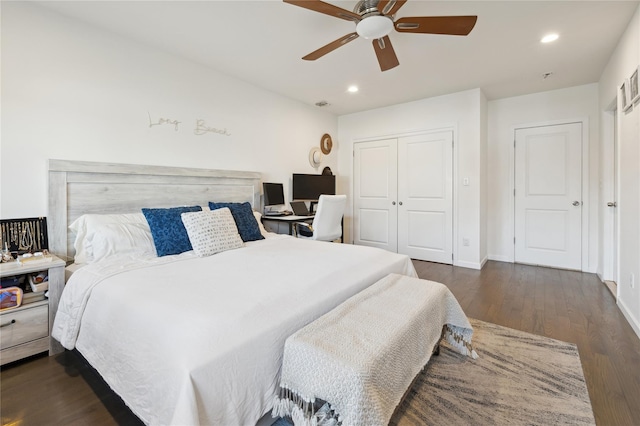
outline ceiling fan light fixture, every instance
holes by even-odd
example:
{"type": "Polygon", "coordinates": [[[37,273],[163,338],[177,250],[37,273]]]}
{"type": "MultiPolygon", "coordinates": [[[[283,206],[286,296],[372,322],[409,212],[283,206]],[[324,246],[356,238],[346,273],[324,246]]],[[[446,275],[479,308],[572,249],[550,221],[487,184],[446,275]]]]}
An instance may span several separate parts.
{"type": "Polygon", "coordinates": [[[431,34],[466,36],[472,31],[477,21],[478,17],[474,15],[464,16],[428,16],[406,17],[395,20],[395,13],[409,0],[359,0],[355,6],[352,12],[321,0],[283,0],[284,2],[316,12],[332,16],[337,18],[356,22],[356,31],[329,43],[303,57],[303,60],[314,61],[359,37],[370,40],[376,55],[381,72],[387,71],[398,66],[399,62],[389,37],[390,31],[395,30],[402,33],[431,34]]]}
{"type": "Polygon", "coordinates": [[[358,35],[366,39],[379,39],[389,34],[394,27],[391,19],[385,16],[379,15],[375,16],[370,16],[363,19],[356,25],[356,31],[358,35]]]}

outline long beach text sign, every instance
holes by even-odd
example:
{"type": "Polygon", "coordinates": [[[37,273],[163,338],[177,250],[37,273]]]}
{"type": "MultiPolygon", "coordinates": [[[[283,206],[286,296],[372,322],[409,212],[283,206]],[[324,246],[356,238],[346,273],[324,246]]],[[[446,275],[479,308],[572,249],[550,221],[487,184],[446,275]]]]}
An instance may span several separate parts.
{"type": "MultiPolygon", "coordinates": [[[[225,127],[223,129],[207,125],[206,121],[203,119],[196,119],[193,134],[199,136],[207,134],[217,134],[225,136],[232,136],[225,127]]],[[[149,124],[149,128],[156,126],[162,126],[166,125],[173,126],[175,132],[179,132],[181,123],[183,122],[176,119],[161,117],[157,118],[154,122],[150,113],[148,113],[149,124]]]]}

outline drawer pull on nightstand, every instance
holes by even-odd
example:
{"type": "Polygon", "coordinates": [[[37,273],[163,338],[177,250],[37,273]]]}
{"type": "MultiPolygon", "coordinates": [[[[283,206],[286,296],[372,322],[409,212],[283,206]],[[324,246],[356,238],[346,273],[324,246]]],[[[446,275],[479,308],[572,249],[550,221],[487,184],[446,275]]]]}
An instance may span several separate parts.
{"type": "Polygon", "coordinates": [[[16,321],[17,320],[13,319],[11,321],[5,324],[1,324],[0,327],[4,327],[9,326],[16,323],[16,321]]]}

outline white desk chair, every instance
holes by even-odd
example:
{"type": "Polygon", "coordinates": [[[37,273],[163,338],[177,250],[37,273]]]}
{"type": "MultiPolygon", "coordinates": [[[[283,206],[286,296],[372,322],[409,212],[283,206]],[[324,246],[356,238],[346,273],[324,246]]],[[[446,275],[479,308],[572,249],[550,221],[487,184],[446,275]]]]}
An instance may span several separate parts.
{"type": "Polygon", "coordinates": [[[302,222],[296,223],[296,237],[325,241],[333,241],[342,237],[342,219],[346,204],[347,195],[320,195],[314,218],[311,225],[302,222]]]}

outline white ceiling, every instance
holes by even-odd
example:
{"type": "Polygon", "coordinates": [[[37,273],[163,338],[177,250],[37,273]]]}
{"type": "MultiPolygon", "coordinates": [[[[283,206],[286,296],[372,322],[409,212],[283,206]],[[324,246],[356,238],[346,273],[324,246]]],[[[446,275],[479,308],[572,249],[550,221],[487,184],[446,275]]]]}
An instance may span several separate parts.
{"type": "MultiPolygon", "coordinates": [[[[189,59],[258,86],[311,105],[325,99],[329,104],[324,110],[341,115],[479,87],[489,100],[596,82],[638,5],[638,1],[437,1],[410,0],[396,13],[396,18],[411,16],[478,15],[478,22],[468,37],[398,33],[389,34],[401,66],[385,72],[380,71],[371,42],[360,38],[315,61],[302,61],[300,57],[356,29],[353,23],[274,0],[237,1],[43,1],[39,3],[58,12],[189,59]],[[548,32],[557,32],[561,38],[552,44],[540,44],[539,39],[548,32]],[[352,84],[359,85],[360,91],[354,95],[345,90],[352,84]],[[544,80],[542,74],[554,73],[544,80]]],[[[352,10],[357,1],[328,1],[333,5],[352,10]]]]}

